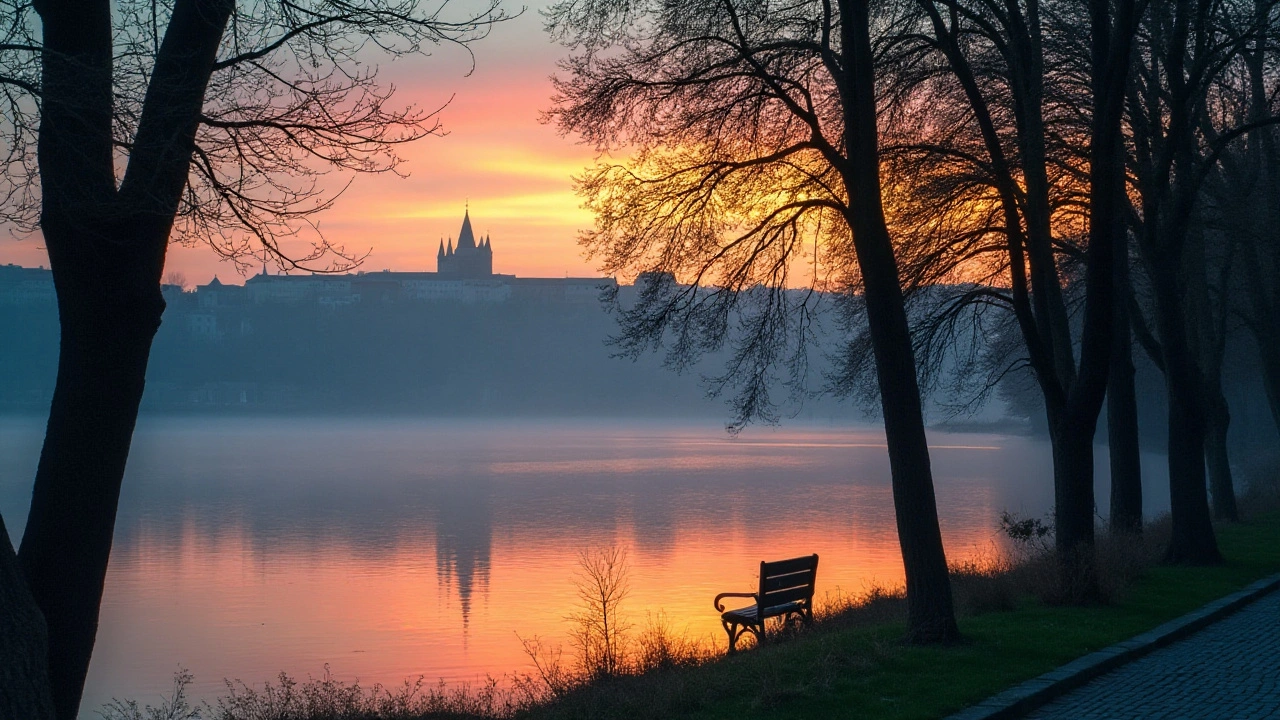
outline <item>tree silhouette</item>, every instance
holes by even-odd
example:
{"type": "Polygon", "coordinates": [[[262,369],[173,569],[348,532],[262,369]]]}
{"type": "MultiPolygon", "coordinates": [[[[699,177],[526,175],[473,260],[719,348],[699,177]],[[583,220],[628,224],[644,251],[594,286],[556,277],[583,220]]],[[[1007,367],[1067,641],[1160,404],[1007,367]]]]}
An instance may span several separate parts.
{"type": "Polygon", "coordinates": [[[627,163],[602,162],[582,176],[578,187],[597,223],[581,240],[607,271],[639,277],[639,301],[621,314],[620,348],[631,355],[667,344],[669,362],[683,368],[703,352],[732,342],[731,361],[721,384],[740,382],[735,425],[768,416],[770,369],[788,363],[793,377],[803,374],[802,348],[812,328],[810,292],[787,290],[811,243],[817,245],[815,263],[834,267],[848,289],[856,288],[865,309],[889,451],[896,515],[906,574],[910,636],[920,642],[946,642],[958,637],[939,527],[914,357],[897,265],[881,202],[875,62],[882,26],[896,22],[890,6],[872,20],[870,3],[860,0],[800,2],[778,5],[741,0],[616,3],[567,0],[547,11],[548,28],[573,51],[563,63],[551,119],[603,152],[630,151],[627,163]]]}
{"type": "MultiPolygon", "coordinates": [[[[919,286],[939,282],[960,266],[971,281],[935,310],[920,330],[920,344],[952,343],[958,323],[982,334],[992,323],[963,321],[991,309],[1002,309],[1012,320],[993,324],[1001,335],[1016,334],[1022,342],[1017,352],[1007,342],[991,344],[998,378],[1023,363],[1031,369],[1043,399],[1053,454],[1055,489],[1055,543],[1066,573],[1086,600],[1093,595],[1088,569],[1094,540],[1093,435],[1124,328],[1113,322],[1116,274],[1127,262],[1123,209],[1124,171],[1120,115],[1124,99],[1124,72],[1141,8],[1134,2],[989,2],[985,0],[918,0],[919,17],[900,31],[901,41],[882,57],[893,103],[888,150],[895,224],[915,243],[907,259],[908,273],[919,286]],[[1071,302],[1081,303],[1078,337],[1073,335],[1071,302]]],[[[1136,431],[1128,448],[1136,459],[1136,431]]]]}
{"type": "MultiPolygon", "coordinates": [[[[181,0],[172,1],[43,0],[30,4],[6,0],[4,37],[0,40],[0,88],[8,105],[2,126],[9,152],[4,179],[4,218],[39,230],[48,249],[62,329],[57,382],[18,561],[47,626],[49,686],[58,719],[75,719],[94,640],[120,488],[143,387],[150,347],[164,308],[160,287],[168,242],[204,242],[229,258],[270,255],[287,268],[325,262],[329,268],[346,266],[358,258],[328,244],[306,219],[329,206],[334,194],[318,179],[328,171],[393,172],[400,163],[395,147],[436,131],[432,113],[396,105],[368,61],[378,56],[420,55],[437,43],[465,44],[479,38],[503,13],[486,0],[471,9],[414,0],[181,0]],[[292,254],[281,241],[304,234],[312,250],[292,254]]],[[[25,691],[45,692],[36,682],[25,691]]]]}

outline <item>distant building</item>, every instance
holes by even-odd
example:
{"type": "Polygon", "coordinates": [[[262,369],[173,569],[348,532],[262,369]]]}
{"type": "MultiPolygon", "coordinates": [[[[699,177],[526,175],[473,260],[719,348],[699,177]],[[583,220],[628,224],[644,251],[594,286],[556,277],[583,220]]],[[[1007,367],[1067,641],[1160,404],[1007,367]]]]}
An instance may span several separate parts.
{"type": "Polygon", "coordinates": [[[616,286],[616,281],[611,278],[567,278],[513,278],[510,283],[512,297],[524,301],[581,304],[597,303],[606,288],[616,286]]]}
{"type": "MultiPolygon", "coordinates": [[[[315,273],[306,275],[270,274],[265,267],[241,286],[224,284],[215,277],[210,283],[196,287],[192,312],[201,316],[188,318],[187,327],[191,335],[206,338],[217,338],[225,334],[228,325],[235,327],[227,313],[239,308],[268,305],[309,305],[335,309],[355,305],[378,305],[401,302],[430,303],[495,304],[511,301],[585,305],[596,302],[606,287],[617,287],[613,278],[524,278],[494,273],[491,239],[487,236],[477,243],[468,211],[465,211],[456,247],[452,239],[440,242],[436,272],[394,272],[389,270],[338,274],[315,273]]],[[[241,327],[240,333],[252,332],[241,327]]],[[[192,294],[180,294],[184,299],[192,294]]]]}
{"type": "Polygon", "coordinates": [[[241,307],[244,303],[247,286],[231,285],[221,283],[216,274],[209,284],[196,287],[196,298],[198,307],[204,310],[220,308],[241,307]]]}
{"type": "Polygon", "coordinates": [[[244,288],[249,303],[254,305],[275,304],[293,305],[306,302],[333,306],[354,304],[360,299],[352,294],[352,275],[346,274],[275,275],[270,275],[264,266],[262,273],[246,279],[244,288]]]}
{"type": "Polygon", "coordinates": [[[447,249],[442,238],[437,257],[437,270],[438,274],[466,278],[485,278],[493,275],[493,254],[490,238],[486,236],[480,243],[476,243],[467,209],[465,213],[456,248],[450,238],[447,249]]]}

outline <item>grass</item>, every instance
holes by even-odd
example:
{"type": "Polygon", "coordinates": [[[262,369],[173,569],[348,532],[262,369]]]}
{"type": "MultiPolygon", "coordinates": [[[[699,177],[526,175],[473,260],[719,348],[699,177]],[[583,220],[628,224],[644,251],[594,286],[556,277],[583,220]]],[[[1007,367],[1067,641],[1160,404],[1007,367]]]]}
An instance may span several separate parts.
{"type": "Polygon", "coordinates": [[[965,643],[948,648],[910,647],[899,642],[906,629],[901,623],[821,630],[696,667],[626,678],[582,688],[552,704],[521,713],[529,718],[783,718],[848,717],[899,720],[941,717],[1080,656],[1136,635],[1280,570],[1280,514],[1270,514],[1242,524],[1219,527],[1219,542],[1227,563],[1213,568],[1158,566],[1147,569],[1114,604],[1095,607],[1050,606],[1025,598],[1011,611],[984,613],[960,619],[965,643]]]}

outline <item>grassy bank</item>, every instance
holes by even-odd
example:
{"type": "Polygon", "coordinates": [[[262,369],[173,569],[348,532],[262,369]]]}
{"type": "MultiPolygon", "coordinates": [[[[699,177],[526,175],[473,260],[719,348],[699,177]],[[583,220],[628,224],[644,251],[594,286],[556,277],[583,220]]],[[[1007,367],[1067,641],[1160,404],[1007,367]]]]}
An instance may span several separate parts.
{"type": "Polygon", "coordinates": [[[1014,684],[1040,674],[1080,656],[1143,632],[1280,569],[1280,514],[1272,513],[1243,524],[1221,526],[1218,536],[1226,564],[1208,568],[1157,566],[1146,569],[1115,603],[1098,607],[1049,606],[1030,599],[1021,599],[1014,610],[976,614],[959,620],[967,642],[954,648],[912,648],[899,642],[906,629],[900,622],[867,627],[826,628],[697,667],[652,673],[585,688],[526,714],[532,718],[789,718],[844,717],[898,719],[939,717],[958,710],[1014,684]]]}
{"type": "Polygon", "coordinates": [[[408,685],[398,690],[368,689],[327,680],[240,690],[193,715],[173,705],[151,714],[121,704],[105,715],[109,718],[256,720],[409,720],[511,717],[533,720],[620,719],[860,718],[879,719],[938,718],[1074,659],[1157,626],[1280,569],[1280,512],[1272,511],[1243,523],[1219,526],[1217,535],[1226,564],[1205,568],[1151,565],[1150,551],[1162,545],[1157,528],[1150,531],[1138,562],[1105,571],[1124,578],[1108,604],[1089,607],[1053,605],[1026,592],[1044,586],[1044,567],[1034,560],[994,569],[958,569],[955,584],[965,642],[952,648],[914,647],[903,644],[905,611],[900,596],[874,593],[865,603],[828,612],[814,629],[731,656],[709,656],[703,651],[676,654],[674,666],[574,685],[551,698],[528,676],[511,691],[494,684],[478,688],[408,685]]]}

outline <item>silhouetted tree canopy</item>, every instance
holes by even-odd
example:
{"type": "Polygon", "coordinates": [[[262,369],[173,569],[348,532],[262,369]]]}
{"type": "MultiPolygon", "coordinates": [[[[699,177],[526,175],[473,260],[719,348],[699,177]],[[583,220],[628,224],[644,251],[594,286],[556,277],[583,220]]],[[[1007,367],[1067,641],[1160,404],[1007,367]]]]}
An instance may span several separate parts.
{"type": "MultiPolygon", "coordinates": [[[[483,36],[491,23],[505,17],[492,0],[467,8],[446,0],[181,0],[148,2],[97,0],[0,0],[0,89],[6,109],[0,127],[7,151],[0,188],[0,218],[42,235],[52,270],[61,323],[57,380],[30,509],[17,559],[30,592],[3,595],[0,630],[24,635],[27,654],[37,653],[45,638],[27,623],[32,598],[47,628],[47,679],[37,672],[6,678],[4,694],[42,712],[50,705],[60,720],[76,718],[96,633],[119,496],[154,336],[165,306],[159,285],[170,240],[206,243],[223,256],[244,264],[253,254],[290,268],[324,262],[329,270],[353,264],[360,256],[329,244],[309,218],[330,205],[339,187],[323,178],[328,173],[395,172],[401,163],[396,147],[437,131],[433,113],[397,103],[377,75],[377,59],[421,55],[440,43],[464,45],[483,36]],[[311,247],[298,250],[285,242],[296,236],[311,247]]],[[[12,565],[11,547],[4,542],[5,568],[12,565]]]]}

